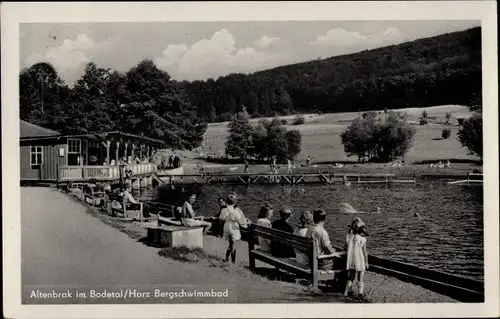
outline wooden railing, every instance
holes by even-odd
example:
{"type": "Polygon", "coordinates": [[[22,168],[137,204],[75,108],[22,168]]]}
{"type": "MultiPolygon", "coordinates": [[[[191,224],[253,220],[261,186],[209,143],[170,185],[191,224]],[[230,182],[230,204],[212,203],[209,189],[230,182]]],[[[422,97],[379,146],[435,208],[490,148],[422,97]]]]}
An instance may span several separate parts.
{"type": "MultiPolygon", "coordinates": [[[[97,180],[115,180],[120,178],[120,167],[118,166],[102,165],[104,166],[60,166],[58,170],[58,180],[63,181],[74,181],[97,180]]],[[[126,169],[132,171],[132,176],[153,173],[157,171],[156,165],[152,163],[141,163],[137,164],[133,164],[127,165],[126,169]]]]}

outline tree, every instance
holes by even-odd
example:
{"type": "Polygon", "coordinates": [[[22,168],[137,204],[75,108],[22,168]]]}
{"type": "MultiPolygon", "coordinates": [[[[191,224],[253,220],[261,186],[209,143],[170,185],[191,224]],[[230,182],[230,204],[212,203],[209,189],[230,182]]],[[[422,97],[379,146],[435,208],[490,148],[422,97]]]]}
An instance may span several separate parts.
{"type": "Polygon", "coordinates": [[[225,144],[226,148],[226,154],[233,157],[237,157],[243,160],[245,160],[250,152],[252,145],[252,137],[253,129],[249,122],[250,118],[245,108],[236,114],[233,118],[229,125],[229,135],[227,140],[225,144]]]}
{"type": "Polygon", "coordinates": [[[479,156],[482,161],[483,155],[483,142],[482,117],[482,113],[476,113],[464,121],[462,128],[458,132],[458,138],[463,147],[466,147],[470,152],[479,156]]]}
{"type": "Polygon", "coordinates": [[[50,63],[40,62],[22,70],[19,77],[20,102],[20,118],[29,122],[56,130],[65,129],[64,118],[67,113],[65,110],[65,104],[70,94],[70,89],[59,76],[54,67],[50,63]]]}
{"type": "Polygon", "coordinates": [[[123,126],[126,130],[133,133],[146,135],[163,140],[167,146],[176,149],[193,149],[201,144],[207,125],[204,119],[198,116],[196,107],[192,105],[181,84],[171,80],[168,73],[157,68],[151,60],[144,60],[127,72],[126,77],[126,89],[128,93],[127,103],[123,105],[121,109],[124,114],[123,126]]]}
{"type": "Polygon", "coordinates": [[[358,157],[358,161],[363,162],[367,159],[370,159],[374,156],[372,147],[369,146],[373,141],[373,137],[375,134],[376,126],[375,119],[371,117],[366,117],[364,118],[356,118],[351,124],[341,135],[342,144],[344,145],[344,150],[349,157],[355,155],[358,157]]]}
{"type": "Polygon", "coordinates": [[[71,95],[69,103],[67,117],[65,121],[66,126],[65,133],[87,133],[93,131],[109,131],[116,128],[113,116],[119,106],[119,101],[113,99],[108,89],[112,89],[108,82],[111,74],[111,70],[99,68],[93,63],[88,63],[85,68],[85,72],[80,79],[76,81],[71,91],[71,95]]]}
{"type": "Polygon", "coordinates": [[[299,131],[293,130],[288,131],[281,123],[278,116],[271,121],[265,120],[261,120],[258,125],[254,130],[252,137],[253,144],[252,151],[252,155],[258,159],[269,159],[276,155],[278,161],[282,162],[288,159],[292,160],[300,153],[301,135],[299,131]]]}
{"type": "Polygon", "coordinates": [[[388,117],[384,120],[380,120],[368,113],[367,115],[356,119],[352,123],[341,136],[342,142],[345,151],[348,156],[358,156],[358,161],[366,161],[364,160],[386,162],[402,156],[410,149],[416,130],[403,119],[394,112],[390,112],[388,117]]]}

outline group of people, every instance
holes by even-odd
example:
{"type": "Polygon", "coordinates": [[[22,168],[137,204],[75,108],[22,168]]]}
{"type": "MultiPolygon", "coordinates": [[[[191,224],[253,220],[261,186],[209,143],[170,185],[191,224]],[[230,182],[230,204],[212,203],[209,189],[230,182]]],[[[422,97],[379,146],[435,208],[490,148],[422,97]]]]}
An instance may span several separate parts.
{"type": "Polygon", "coordinates": [[[444,168],[450,168],[451,166],[451,164],[449,160],[448,160],[443,163],[444,162],[440,161],[437,163],[433,163],[429,164],[429,167],[444,168]]]}
{"type": "MultiPolygon", "coordinates": [[[[318,209],[313,212],[307,211],[303,212],[300,216],[298,225],[294,228],[289,222],[292,216],[292,208],[286,207],[279,210],[279,218],[272,223],[273,210],[272,206],[266,204],[261,209],[258,218],[257,225],[268,227],[303,237],[312,238],[317,244],[317,256],[328,255],[334,258],[323,258],[318,260],[318,269],[328,271],[345,268],[348,272],[348,279],[346,288],[344,294],[347,295],[351,293],[354,280],[357,278],[359,286],[359,294],[363,296],[364,288],[364,273],[368,266],[368,261],[366,245],[366,238],[367,234],[365,225],[361,219],[356,216],[350,224],[347,232],[344,251],[338,251],[332,247],[328,233],[324,227],[327,215],[323,209],[318,209]]],[[[268,252],[277,257],[284,258],[293,258],[300,264],[306,266],[310,265],[309,255],[305,252],[297,249],[292,249],[285,244],[275,242],[262,238],[258,238],[259,249],[268,252]]]]}
{"type": "MultiPolygon", "coordinates": [[[[274,210],[271,204],[267,203],[261,207],[256,224],[264,227],[268,227],[299,236],[313,239],[316,243],[318,257],[326,255],[332,258],[322,258],[318,260],[318,270],[329,271],[343,269],[347,271],[347,282],[344,295],[352,293],[353,283],[357,278],[359,295],[364,295],[364,273],[368,267],[367,242],[366,238],[367,234],[365,223],[358,217],[354,218],[348,228],[346,236],[344,250],[338,251],[331,245],[329,235],[324,227],[328,214],[322,209],[317,209],[312,212],[306,211],[300,215],[298,224],[294,227],[290,223],[293,213],[292,207],[284,207],[279,210],[279,218],[273,221],[274,210]]],[[[184,225],[205,227],[205,233],[214,226],[220,228],[223,238],[228,241],[228,247],[226,251],[225,261],[236,262],[236,242],[242,239],[241,229],[247,229],[252,222],[244,216],[243,212],[237,203],[237,195],[233,193],[218,199],[220,210],[211,223],[195,216],[192,206],[196,199],[196,195],[190,195],[189,199],[184,203],[179,213],[184,225]]],[[[263,238],[257,238],[259,249],[270,253],[274,256],[282,258],[291,258],[300,264],[310,266],[310,257],[306,252],[290,247],[283,243],[276,242],[263,238]]]]}
{"type": "Polygon", "coordinates": [[[167,157],[163,157],[161,161],[161,165],[159,165],[163,168],[177,168],[181,166],[181,160],[179,156],[177,154],[173,153],[167,157]]]}
{"type": "MultiPolygon", "coordinates": [[[[118,165],[117,166],[136,164],[143,163],[148,163],[150,162],[150,158],[146,156],[142,156],[142,158],[139,158],[139,156],[134,156],[136,157],[129,156],[128,158],[126,157],[121,158],[116,161],[115,159],[111,159],[109,165],[112,166],[118,165]]],[[[103,163],[104,166],[108,165],[106,159],[103,163]]]]}

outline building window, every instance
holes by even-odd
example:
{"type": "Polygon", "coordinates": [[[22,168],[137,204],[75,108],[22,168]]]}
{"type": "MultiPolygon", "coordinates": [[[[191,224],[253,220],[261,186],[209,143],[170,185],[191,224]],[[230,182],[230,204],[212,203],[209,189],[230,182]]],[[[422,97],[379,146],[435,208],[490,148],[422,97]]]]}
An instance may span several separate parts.
{"type": "Polygon", "coordinates": [[[30,162],[32,166],[38,165],[42,165],[43,163],[43,150],[42,146],[31,146],[30,149],[30,158],[31,158],[30,162]]]}
{"type": "Polygon", "coordinates": [[[68,150],[67,155],[68,165],[81,165],[81,140],[79,139],[68,139],[67,144],[68,150]]]}

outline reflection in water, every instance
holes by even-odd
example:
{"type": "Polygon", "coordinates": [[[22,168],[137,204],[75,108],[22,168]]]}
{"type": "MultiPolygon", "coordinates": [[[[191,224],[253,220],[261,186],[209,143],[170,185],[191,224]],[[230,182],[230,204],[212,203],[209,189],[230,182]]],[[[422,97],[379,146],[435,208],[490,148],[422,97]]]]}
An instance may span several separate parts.
{"type": "MultiPolygon", "coordinates": [[[[290,223],[297,223],[301,211],[322,208],[326,210],[328,214],[326,227],[334,243],[341,244],[345,237],[348,225],[355,215],[342,213],[339,203],[349,203],[358,210],[368,212],[362,215],[370,234],[368,242],[370,252],[384,257],[425,267],[481,279],[483,275],[483,188],[478,186],[448,185],[430,182],[425,184],[411,185],[374,186],[352,185],[348,188],[342,185],[302,186],[295,187],[275,185],[264,186],[206,185],[193,188],[199,197],[195,209],[203,215],[214,215],[217,211],[217,198],[234,191],[238,194],[239,204],[246,216],[255,221],[260,207],[268,201],[278,208],[283,205],[291,205],[295,212],[290,223]],[[376,213],[378,206],[380,213],[376,213]]],[[[182,200],[183,194],[179,190],[173,191],[168,188],[158,188],[140,195],[146,199],[155,199],[165,203],[175,204],[182,200]]]]}

